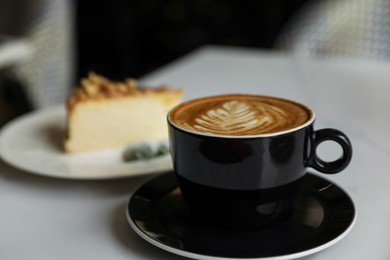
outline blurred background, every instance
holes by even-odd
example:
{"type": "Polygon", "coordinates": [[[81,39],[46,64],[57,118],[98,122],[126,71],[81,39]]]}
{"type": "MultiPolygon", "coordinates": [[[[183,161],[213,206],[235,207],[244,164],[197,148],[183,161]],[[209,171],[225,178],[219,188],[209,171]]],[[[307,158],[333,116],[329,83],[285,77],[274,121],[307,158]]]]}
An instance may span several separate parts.
{"type": "Polygon", "coordinates": [[[390,0],[287,0],[259,1],[217,0],[213,1],[201,0],[188,1],[172,0],[163,1],[149,0],[0,0],[0,126],[17,116],[32,110],[63,103],[78,80],[90,71],[94,71],[110,78],[119,80],[129,77],[138,78],[204,45],[209,44],[257,48],[266,51],[283,51],[307,58],[320,58],[343,57],[376,60],[388,62],[390,58],[390,0]]]}
{"type": "Polygon", "coordinates": [[[272,48],[279,32],[290,17],[306,0],[245,1],[219,0],[212,1],[206,0],[184,1],[177,0],[161,1],[154,0],[114,1],[96,0],[79,1],[78,8],[78,45],[79,67],[78,76],[85,74],[91,68],[98,71],[103,71],[111,77],[121,77],[127,75],[131,72],[134,76],[138,77],[167,63],[203,45],[208,44],[247,46],[259,48],[272,48]]]}

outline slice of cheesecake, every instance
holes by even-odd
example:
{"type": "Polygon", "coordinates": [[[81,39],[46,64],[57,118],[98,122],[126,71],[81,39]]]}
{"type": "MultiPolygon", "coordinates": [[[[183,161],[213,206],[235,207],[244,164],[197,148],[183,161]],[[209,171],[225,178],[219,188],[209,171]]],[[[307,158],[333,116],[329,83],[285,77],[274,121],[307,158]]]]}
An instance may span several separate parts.
{"type": "Polygon", "coordinates": [[[137,82],[133,79],[128,79],[124,82],[113,81],[94,73],[90,73],[87,78],[82,79],[79,86],[67,100],[67,130],[64,143],[65,151],[70,153],[103,149],[135,145],[143,141],[156,141],[166,139],[168,135],[166,116],[170,108],[180,102],[183,92],[181,89],[173,89],[167,86],[163,86],[156,88],[147,87],[137,88],[137,82]]]}

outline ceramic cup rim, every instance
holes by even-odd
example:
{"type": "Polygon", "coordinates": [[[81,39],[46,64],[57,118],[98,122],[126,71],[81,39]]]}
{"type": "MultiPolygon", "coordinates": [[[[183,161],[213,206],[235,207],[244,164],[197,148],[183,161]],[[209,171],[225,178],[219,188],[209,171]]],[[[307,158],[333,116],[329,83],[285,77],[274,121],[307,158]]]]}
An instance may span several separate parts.
{"type": "Polygon", "coordinates": [[[230,94],[226,94],[212,95],[196,98],[190,99],[186,101],[180,103],[171,108],[167,114],[167,120],[170,125],[184,132],[199,136],[232,139],[239,139],[262,138],[275,137],[280,136],[298,131],[298,130],[303,129],[309,126],[314,122],[316,117],[315,112],[311,108],[306,105],[296,101],[290,99],[273,96],[267,95],[254,94],[238,93],[232,93],[230,94]],[[251,135],[225,135],[208,133],[189,130],[182,127],[171,120],[171,113],[178,107],[199,100],[211,98],[223,97],[226,96],[246,96],[261,97],[281,100],[298,105],[306,109],[310,113],[310,117],[307,121],[300,125],[289,129],[275,132],[271,133],[266,133],[251,135]]]}

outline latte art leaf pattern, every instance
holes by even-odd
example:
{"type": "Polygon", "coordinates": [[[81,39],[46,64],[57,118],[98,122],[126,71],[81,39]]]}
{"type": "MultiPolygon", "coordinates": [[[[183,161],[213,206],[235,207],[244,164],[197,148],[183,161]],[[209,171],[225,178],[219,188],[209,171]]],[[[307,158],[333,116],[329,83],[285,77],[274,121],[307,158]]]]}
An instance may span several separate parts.
{"type": "Polygon", "coordinates": [[[169,120],[185,130],[189,130],[198,133],[203,133],[228,136],[244,136],[275,133],[292,129],[301,125],[308,121],[313,115],[311,111],[306,107],[295,102],[279,98],[265,96],[244,94],[226,95],[214,96],[197,99],[183,103],[175,108],[169,115],[169,120]]]}
{"type": "Polygon", "coordinates": [[[252,110],[250,106],[244,102],[237,101],[233,100],[225,103],[221,107],[214,109],[212,109],[201,115],[195,119],[195,123],[193,126],[196,130],[204,132],[208,132],[218,134],[229,132],[229,133],[240,132],[246,132],[254,128],[256,128],[260,125],[266,123],[270,120],[269,116],[265,115],[259,117],[256,112],[252,110]]]}

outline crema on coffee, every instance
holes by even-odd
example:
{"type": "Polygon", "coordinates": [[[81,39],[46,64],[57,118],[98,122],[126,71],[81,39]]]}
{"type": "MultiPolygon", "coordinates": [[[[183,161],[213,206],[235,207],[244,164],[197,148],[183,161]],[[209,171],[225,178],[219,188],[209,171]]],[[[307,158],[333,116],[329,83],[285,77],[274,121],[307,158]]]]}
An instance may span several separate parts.
{"type": "Polygon", "coordinates": [[[303,105],[284,99],[266,96],[243,94],[231,94],[227,95],[214,96],[192,100],[179,105],[172,110],[169,115],[169,121],[186,130],[203,133],[218,135],[239,136],[265,134],[269,134],[288,130],[300,126],[312,118],[313,114],[311,110],[303,105]]]}

